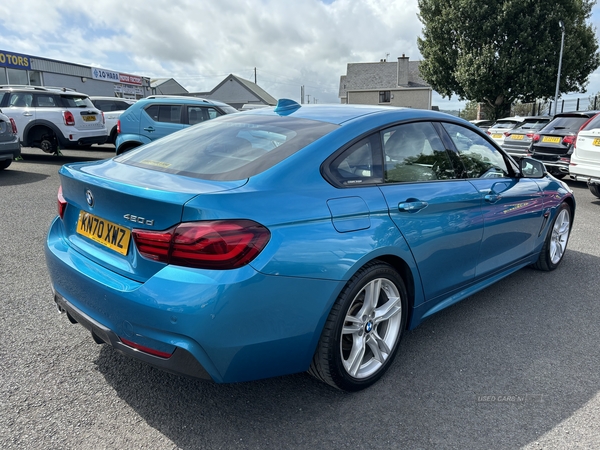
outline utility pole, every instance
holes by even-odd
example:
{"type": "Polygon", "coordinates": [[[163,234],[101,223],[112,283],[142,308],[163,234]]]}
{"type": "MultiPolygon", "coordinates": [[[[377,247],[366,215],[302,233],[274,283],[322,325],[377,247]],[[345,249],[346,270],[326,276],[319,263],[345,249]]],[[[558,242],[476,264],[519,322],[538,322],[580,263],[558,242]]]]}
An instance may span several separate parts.
{"type": "Polygon", "coordinates": [[[310,104],[310,94],[305,95],[307,96],[307,103],[310,104]]]}
{"type": "Polygon", "coordinates": [[[304,104],[304,90],[305,88],[303,84],[301,87],[301,104],[304,104]]]}
{"type": "Polygon", "coordinates": [[[254,69],[254,83],[257,84],[257,75],[256,66],[254,69]]]}

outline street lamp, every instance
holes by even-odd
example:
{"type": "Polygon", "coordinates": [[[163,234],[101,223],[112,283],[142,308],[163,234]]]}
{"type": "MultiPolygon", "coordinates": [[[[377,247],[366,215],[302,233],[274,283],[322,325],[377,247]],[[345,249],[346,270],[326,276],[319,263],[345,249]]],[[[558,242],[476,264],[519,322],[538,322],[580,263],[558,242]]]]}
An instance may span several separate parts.
{"type": "Polygon", "coordinates": [[[558,102],[559,88],[561,71],[562,63],[563,50],[564,44],[565,30],[565,26],[563,21],[559,19],[559,27],[561,28],[562,34],[560,52],[557,79],[555,95],[555,103],[554,114],[556,115],[558,111],[558,102]]]}

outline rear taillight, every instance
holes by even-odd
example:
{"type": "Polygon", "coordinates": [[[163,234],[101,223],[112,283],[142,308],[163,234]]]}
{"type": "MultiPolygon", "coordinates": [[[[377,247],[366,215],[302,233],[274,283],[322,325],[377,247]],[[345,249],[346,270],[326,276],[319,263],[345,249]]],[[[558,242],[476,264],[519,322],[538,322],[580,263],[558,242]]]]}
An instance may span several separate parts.
{"type": "MultiPolygon", "coordinates": [[[[528,133],[526,134],[527,138],[532,139],[533,139],[534,135],[534,133],[528,133]]],[[[539,141],[539,137],[538,135],[538,139],[539,141]]]]}
{"type": "Polygon", "coordinates": [[[75,119],[73,114],[69,111],[63,111],[63,117],[65,125],[70,126],[76,125],[75,124],[75,119]]]}
{"type": "Polygon", "coordinates": [[[18,132],[16,124],[13,118],[8,119],[10,120],[12,131],[13,134],[18,134],[18,132]]]}
{"type": "Polygon", "coordinates": [[[563,138],[562,143],[565,145],[571,145],[576,141],[577,135],[568,135],[563,138]]]}
{"type": "Polygon", "coordinates": [[[59,186],[57,197],[57,211],[60,218],[63,219],[67,203],[63,195],[62,190],[62,186],[59,186]]]}
{"type": "Polygon", "coordinates": [[[538,142],[540,139],[540,135],[536,133],[536,134],[533,135],[532,140],[534,142],[538,142]]]}
{"type": "Polygon", "coordinates": [[[506,131],[508,132],[504,132],[504,136],[507,137],[512,133],[510,132],[506,131]]]}
{"type": "Polygon", "coordinates": [[[121,133],[121,129],[120,118],[117,122],[117,133],[119,134],[121,133]]]}
{"type": "Polygon", "coordinates": [[[489,135],[493,134],[490,132],[492,131],[487,130],[486,129],[486,133],[489,135]]]}
{"type": "Polygon", "coordinates": [[[270,233],[268,229],[258,223],[248,220],[223,220],[221,221],[207,221],[183,223],[164,231],[156,231],[136,229],[132,230],[132,234],[137,247],[141,255],[149,259],[169,264],[206,269],[219,269],[223,270],[239,268],[249,263],[263,250],[270,238],[270,233]]]}

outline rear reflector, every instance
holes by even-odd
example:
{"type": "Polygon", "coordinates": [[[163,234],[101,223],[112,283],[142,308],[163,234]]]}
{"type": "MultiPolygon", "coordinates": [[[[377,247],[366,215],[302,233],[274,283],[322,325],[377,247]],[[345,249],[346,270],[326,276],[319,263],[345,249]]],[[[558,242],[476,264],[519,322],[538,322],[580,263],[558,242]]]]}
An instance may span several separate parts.
{"type": "Polygon", "coordinates": [[[62,190],[62,186],[59,186],[59,188],[57,196],[57,211],[60,218],[63,219],[65,210],[66,209],[67,203],[63,195],[62,190]]]}
{"type": "Polygon", "coordinates": [[[156,231],[136,229],[131,231],[139,253],[146,258],[165,263],[189,267],[225,270],[239,268],[249,263],[264,249],[270,238],[270,231],[263,226],[250,220],[223,220],[219,221],[206,221],[183,223],[164,231],[156,231]]]}
{"type": "Polygon", "coordinates": [[[168,353],[137,344],[131,341],[125,339],[119,336],[122,343],[130,347],[151,355],[167,359],[171,357],[173,353],[168,353]]]}

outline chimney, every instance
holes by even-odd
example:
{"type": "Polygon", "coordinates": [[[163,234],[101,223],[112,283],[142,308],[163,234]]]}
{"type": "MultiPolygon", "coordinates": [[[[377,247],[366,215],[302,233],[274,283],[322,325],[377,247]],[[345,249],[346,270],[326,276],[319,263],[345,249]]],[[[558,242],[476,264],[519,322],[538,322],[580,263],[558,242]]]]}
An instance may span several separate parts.
{"type": "Polygon", "coordinates": [[[409,64],[409,58],[402,54],[402,57],[398,57],[397,68],[397,86],[408,86],[409,64]]]}

